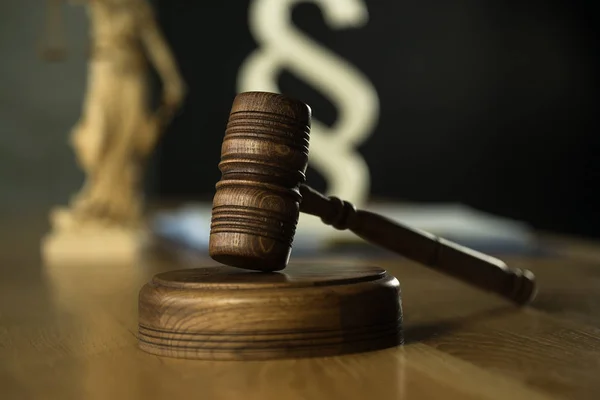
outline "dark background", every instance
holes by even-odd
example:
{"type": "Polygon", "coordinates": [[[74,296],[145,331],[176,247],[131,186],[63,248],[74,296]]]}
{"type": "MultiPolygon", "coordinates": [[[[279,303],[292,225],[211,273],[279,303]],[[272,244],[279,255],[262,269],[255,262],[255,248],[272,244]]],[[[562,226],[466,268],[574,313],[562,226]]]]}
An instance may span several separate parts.
{"type": "MultiPolygon", "coordinates": [[[[461,202],[497,214],[522,219],[537,227],[584,235],[600,236],[599,197],[596,188],[600,175],[597,111],[597,16],[593,1],[543,1],[471,0],[371,1],[366,2],[371,19],[363,28],[332,30],[324,21],[318,3],[300,2],[293,11],[294,25],[367,74],[380,95],[381,115],[375,134],[360,149],[371,169],[373,197],[391,197],[398,200],[432,202],[461,202]]],[[[66,141],[70,130],[80,116],[86,81],[88,21],[83,6],[63,6],[69,58],[61,64],[41,61],[37,52],[43,33],[45,9],[37,0],[0,3],[0,213],[15,215],[62,205],[81,187],[83,176],[66,141]]],[[[235,80],[239,66],[256,45],[247,28],[247,1],[201,2],[178,0],[154,0],[162,27],[176,55],[190,90],[186,106],[162,139],[148,171],[148,199],[210,199],[219,176],[217,168],[220,146],[231,103],[236,92],[235,80]]],[[[336,107],[317,89],[284,71],[280,79],[280,90],[308,102],[321,122],[332,123],[336,118],[336,107]]],[[[319,175],[313,172],[308,176],[312,185],[325,189],[319,175]]]]}
{"type": "MultiPolygon", "coordinates": [[[[375,134],[360,149],[371,169],[373,196],[424,202],[462,202],[483,210],[527,221],[536,227],[584,235],[600,236],[597,187],[599,180],[599,141],[596,111],[598,61],[595,26],[598,19],[590,1],[478,1],[367,1],[371,20],[360,29],[333,30],[324,23],[319,6],[309,2],[298,4],[293,13],[294,25],[358,67],[371,79],[380,97],[380,120],[375,134]]],[[[217,168],[222,137],[233,97],[238,66],[256,46],[246,25],[248,1],[211,3],[169,0],[156,1],[162,27],[172,45],[190,90],[186,106],[160,144],[150,174],[150,195],[162,198],[209,198],[220,176],[217,168]]],[[[335,121],[336,107],[315,88],[284,71],[280,78],[280,89],[311,104],[315,116],[327,124],[335,121]]],[[[325,188],[318,174],[311,170],[308,180],[317,188],[325,188]]]]}

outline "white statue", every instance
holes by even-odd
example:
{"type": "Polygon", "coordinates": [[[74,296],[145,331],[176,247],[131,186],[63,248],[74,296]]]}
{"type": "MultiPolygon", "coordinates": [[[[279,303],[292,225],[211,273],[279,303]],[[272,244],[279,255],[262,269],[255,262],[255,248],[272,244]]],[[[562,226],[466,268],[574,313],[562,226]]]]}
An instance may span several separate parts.
{"type": "MultiPolygon", "coordinates": [[[[94,230],[117,230],[134,231],[143,224],[143,192],[141,186],[145,164],[163,128],[183,101],[185,86],[175,61],[157,25],[152,8],[145,0],[91,0],[79,2],[86,6],[90,21],[90,57],[88,67],[87,89],[81,117],[71,132],[70,143],[74,148],[78,162],[85,174],[85,184],[72,200],[69,209],[60,209],[53,213],[52,222],[54,231],[73,233],[94,230]],[[151,110],[149,87],[147,58],[157,71],[163,83],[162,102],[156,111],[151,110]]],[[[61,58],[62,52],[60,47],[47,47],[45,54],[46,58],[61,58]]],[[[49,0],[55,17],[61,0],[49,0]]]]}
{"type": "MultiPolygon", "coordinates": [[[[140,185],[143,176],[144,164],[165,124],[181,104],[184,94],[184,84],[172,55],[157,25],[150,5],[144,0],[96,0],[83,2],[87,8],[91,26],[91,38],[87,88],[82,117],[72,130],[71,139],[78,161],[86,176],[85,185],[73,200],[69,211],[59,213],[55,227],[59,229],[75,229],[99,224],[127,227],[134,227],[140,223],[142,212],[142,192],[140,185]],[[150,109],[146,58],[152,62],[162,80],[163,86],[162,104],[156,112],[150,109]]],[[[55,56],[61,53],[51,48],[48,56],[55,56]]]]}

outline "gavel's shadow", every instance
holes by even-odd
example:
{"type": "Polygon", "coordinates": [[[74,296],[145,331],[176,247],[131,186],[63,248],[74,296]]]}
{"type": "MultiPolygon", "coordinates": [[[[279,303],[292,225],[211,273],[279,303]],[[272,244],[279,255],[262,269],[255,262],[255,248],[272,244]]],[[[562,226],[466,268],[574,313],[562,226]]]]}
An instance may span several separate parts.
{"type": "Polygon", "coordinates": [[[491,319],[507,316],[522,311],[513,305],[509,305],[497,307],[490,309],[482,310],[465,315],[439,321],[413,325],[409,324],[404,325],[402,331],[403,331],[404,345],[424,342],[447,335],[450,335],[458,330],[466,328],[469,325],[475,325],[491,319]]]}

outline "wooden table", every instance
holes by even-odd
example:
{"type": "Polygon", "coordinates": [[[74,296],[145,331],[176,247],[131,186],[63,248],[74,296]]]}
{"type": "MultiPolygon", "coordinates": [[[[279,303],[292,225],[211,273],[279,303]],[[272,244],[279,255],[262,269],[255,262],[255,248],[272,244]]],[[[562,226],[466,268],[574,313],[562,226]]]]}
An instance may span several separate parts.
{"type": "Polygon", "coordinates": [[[600,252],[593,246],[569,246],[558,256],[533,259],[510,257],[503,258],[513,265],[531,269],[538,277],[541,292],[530,308],[518,309],[504,301],[400,258],[372,259],[369,263],[383,266],[401,280],[405,318],[405,346],[382,351],[328,358],[298,359],[263,362],[209,362],[162,358],[146,354],[136,348],[138,290],[154,273],[171,269],[193,267],[210,263],[207,259],[165,257],[162,253],[150,252],[140,262],[129,265],[106,264],[47,267],[39,259],[39,241],[46,227],[18,219],[2,221],[0,265],[0,399],[165,399],[188,398],[215,399],[501,399],[600,398],[600,252]]]}

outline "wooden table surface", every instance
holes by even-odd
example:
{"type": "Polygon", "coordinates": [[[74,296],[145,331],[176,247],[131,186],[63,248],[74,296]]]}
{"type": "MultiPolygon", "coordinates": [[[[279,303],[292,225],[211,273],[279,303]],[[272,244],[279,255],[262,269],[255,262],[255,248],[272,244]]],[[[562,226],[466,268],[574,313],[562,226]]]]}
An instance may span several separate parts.
{"type": "MultiPolygon", "coordinates": [[[[161,358],[144,353],[136,347],[137,319],[137,295],[140,288],[154,274],[161,271],[211,264],[209,260],[190,258],[183,253],[178,258],[166,257],[163,253],[149,252],[140,262],[129,264],[104,263],[66,266],[44,266],[39,255],[39,242],[44,228],[16,220],[3,221],[0,233],[0,399],[165,399],[188,398],[215,399],[551,399],[600,399],[600,252],[593,246],[568,246],[564,253],[544,258],[502,257],[510,264],[531,269],[537,276],[540,288],[537,300],[527,309],[518,309],[507,302],[402,259],[368,260],[370,264],[383,266],[399,279],[403,292],[406,345],[382,351],[336,357],[255,362],[211,362],[161,358]]],[[[558,249],[564,242],[555,243],[558,249]]]]}

